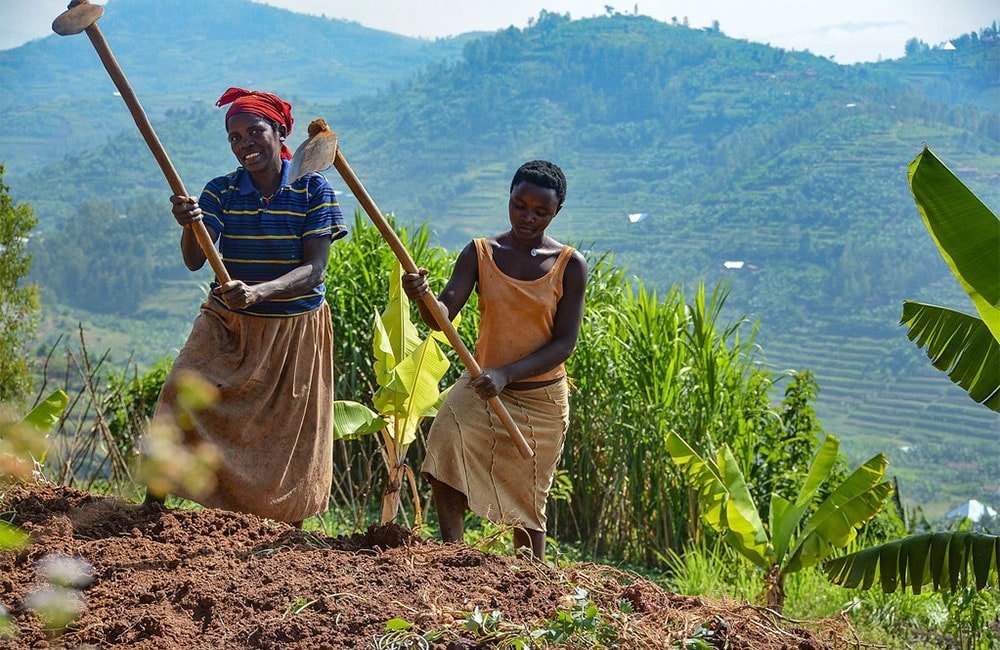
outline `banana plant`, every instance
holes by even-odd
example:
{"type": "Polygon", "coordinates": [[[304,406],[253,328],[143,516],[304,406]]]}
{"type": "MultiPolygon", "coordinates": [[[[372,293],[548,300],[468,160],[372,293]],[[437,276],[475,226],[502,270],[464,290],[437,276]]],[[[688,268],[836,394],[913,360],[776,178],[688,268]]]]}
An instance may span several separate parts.
{"type": "Polygon", "coordinates": [[[441,333],[435,332],[422,341],[410,317],[409,301],[402,289],[400,264],[395,263],[390,282],[388,303],[382,315],[375,311],[373,337],[374,366],[378,387],[373,397],[372,408],[354,401],[335,401],[334,406],[334,439],[354,439],[378,433],[381,443],[380,447],[388,475],[381,506],[381,521],[385,524],[394,520],[399,510],[402,485],[405,476],[410,485],[416,510],[416,525],[420,524],[421,514],[414,473],[405,461],[407,450],[414,440],[421,419],[435,415],[444,395],[440,389],[440,382],[450,365],[438,343],[447,341],[441,333]]]}
{"type": "Polygon", "coordinates": [[[925,351],[935,367],[947,373],[950,379],[964,389],[972,399],[995,411],[1000,411],[1000,219],[951,172],[926,146],[908,168],[908,181],[918,209],[931,236],[954,275],[970,297],[979,317],[935,305],[905,300],[900,323],[908,328],[907,337],[925,351]]]}
{"type": "Polygon", "coordinates": [[[859,527],[879,513],[892,492],[892,483],[882,480],[888,463],[883,453],[874,456],[856,470],[827,496],[807,518],[802,519],[835,466],[839,452],[839,440],[828,435],[814,457],[805,480],[797,496],[791,500],[771,493],[768,524],[764,524],[734,455],[726,444],[721,447],[714,458],[702,458],[676,433],[671,432],[665,441],[668,452],[696,493],[700,502],[703,520],[731,546],[765,573],[766,599],[768,606],[781,610],[785,599],[784,579],[789,574],[817,564],[837,549],[845,547],[855,539],[859,527]]]}
{"type": "Polygon", "coordinates": [[[869,589],[874,583],[877,574],[881,588],[888,593],[894,592],[898,586],[904,589],[909,585],[915,594],[919,594],[923,586],[932,582],[935,590],[947,589],[952,592],[968,584],[973,577],[977,591],[990,586],[1000,589],[1000,536],[964,531],[952,531],[921,534],[894,541],[826,561],[823,568],[832,582],[847,588],[869,589]]]}

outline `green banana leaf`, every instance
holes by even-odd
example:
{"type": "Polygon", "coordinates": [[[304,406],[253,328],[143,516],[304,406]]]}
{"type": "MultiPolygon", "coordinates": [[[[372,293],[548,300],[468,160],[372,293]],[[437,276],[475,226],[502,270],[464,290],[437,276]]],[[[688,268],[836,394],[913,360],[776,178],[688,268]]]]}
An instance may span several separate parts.
{"type": "Polygon", "coordinates": [[[37,430],[47,434],[58,422],[68,404],[68,397],[66,393],[60,389],[51,394],[26,415],[23,421],[37,430]]]}
{"type": "Polygon", "coordinates": [[[436,402],[424,412],[424,417],[428,418],[432,418],[436,417],[446,398],[454,385],[447,387],[445,390],[441,391],[436,402]]]}
{"type": "Polygon", "coordinates": [[[395,359],[400,360],[412,353],[420,343],[421,339],[414,324],[410,318],[410,304],[409,300],[403,291],[401,283],[402,271],[401,266],[397,260],[393,266],[389,286],[389,300],[381,318],[395,359]]]}
{"type": "MultiPolygon", "coordinates": [[[[396,417],[400,424],[395,433],[400,444],[408,444],[412,442],[419,423],[438,402],[440,395],[440,382],[449,367],[449,362],[433,337],[428,337],[393,370],[401,385],[405,387],[405,393],[393,392],[392,415],[396,417]]],[[[388,413],[385,409],[388,405],[380,403],[377,394],[375,405],[383,413],[388,413]]]]}
{"type": "Polygon", "coordinates": [[[882,481],[887,464],[886,456],[880,453],[870,459],[856,470],[828,496],[806,522],[783,570],[789,573],[811,566],[821,561],[836,548],[845,548],[856,536],[858,527],[878,514],[891,494],[893,489],[891,483],[882,481]]]}
{"type": "Polygon", "coordinates": [[[843,587],[868,589],[875,583],[876,575],[884,591],[893,592],[898,586],[911,588],[914,593],[919,594],[923,586],[932,581],[935,590],[948,589],[953,592],[972,578],[978,591],[991,585],[1000,589],[1000,537],[981,533],[963,532],[938,532],[913,536],[825,561],[823,567],[830,581],[843,587]]]}
{"type": "Polygon", "coordinates": [[[725,445],[718,453],[718,460],[713,463],[702,458],[676,433],[672,432],[667,436],[666,445],[668,452],[697,493],[702,507],[702,515],[710,527],[724,535],[733,548],[765,570],[772,566],[769,558],[771,554],[765,530],[741,472],[730,450],[725,445]]]}
{"type": "Polygon", "coordinates": [[[790,502],[777,495],[772,495],[769,522],[776,563],[782,564],[792,536],[802,517],[821,486],[829,477],[839,455],[839,439],[828,435],[815,455],[806,478],[794,502],[790,502]]]}
{"type": "Polygon", "coordinates": [[[1000,359],[1000,219],[941,162],[926,146],[908,168],[908,181],[919,212],[939,251],[976,308],[981,320],[936,306],[905,301],[900,324],[908,326],[908,337],[924,348],[936,367],[948,373],[950,379],[968,392],[973,399],[996,411],[1000,411],[1000,359]]]}
{"type": "Polygon", "coordinates": [[[334,401],[334,419],[333,436],[334,440],[343,439],[355,439],[378,432],[388,424],[384,418],[364,405],[353,401],[334,401]]]}
{"type": "Polygon", "coordinates": [[[723,445],[719,453],[719,465],[729,498],[724,502],[723,513],[727,541],[738,551],[759,567],[766,569],[772,565],[773,551],[770,546],[767,531],[760,520],[758,511],[743,476],[731,451],[727,445],[723,445]]]}
{"type": "Polygon", "coordinates": [[[375,309],[373,323],[373,348],[374,362],[373,367],[376,374],[376,380],[379,386],[385,387],[392,382],[392,369],[397,365],[397,358],[392,347],[389,334],[380,314],[375,309]]]}
{"type": "Polygon", "coordinates": [[[908,176],[911,190],[924,222],[941,253],[958,280],[969,294],[981,316],[996,339],[1000,340],[1000,219],[938,159],[928,147],[924,151],[909,165],[908,176]]]}
{"type": "Polygon", "coordinates": [[[947,373],[950,379],[966,391],[974,401],[981,403],[995,411],[1000,411],[1000,345],[982,320],[947,308],[911,301],[904,301],[901,323],[908,328],[907,337],[924,350],[936,368],[947,373]]]}
{"type": "Polygon", "coordinates": [[[676,433],[670,431],[665,442],[666,448],[673,461],[690,483],[693,490],[697,493],[703,518],[710,527],[719,532],[725,532],[722,510],[728,495],[717,465],[713,462],[703,459],[676,433]]]}

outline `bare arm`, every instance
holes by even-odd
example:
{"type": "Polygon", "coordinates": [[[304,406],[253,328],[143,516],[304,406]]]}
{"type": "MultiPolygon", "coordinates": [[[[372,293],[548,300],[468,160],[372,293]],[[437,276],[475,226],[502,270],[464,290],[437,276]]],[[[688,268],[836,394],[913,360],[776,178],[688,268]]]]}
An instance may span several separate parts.
{"type": "Polygon", "coordinates": [[[558,303],[553,325],[553,336],[550,341],[524,358],[498,368],[485,368],[482,375],[469,382],[480,397],[487,399],[499,394],[507,384],[530,379],[556,367],[570,356],[577,342],[582,321],[587,277],[587,266],[584,257],[578,252],[574,252],[567,265],[563,279],[563,295],[558,303]]]}
{"type": "MultiPolygon", "coordinates": [[[[436,301],[437,308],[450,322],[454,319],[468,300],[476,284],[478,277],[478,262],[474,243],[470,243],[463,250],[456,261],[451,277],[436,301]]],[[[403,288],[409,298],[416,302],[423,321],[431,329],[440,330],[433,315],[420,296],[430,290],[426,280],[426,269],[420,269],[421,273],[415,274],[406,273],[403,277],[403,288]]]]}
{"type": "Polygon", "coordinates": [[[219,287],[215,290],[230,309],[243,309],[266,300],[296,297],[314,288],[323,281],[331,245],[331,237],[318,237],[303,241],[303,261],[301,265],[276,279],[256,285],[248,285],[236,279],[219,287]]]}

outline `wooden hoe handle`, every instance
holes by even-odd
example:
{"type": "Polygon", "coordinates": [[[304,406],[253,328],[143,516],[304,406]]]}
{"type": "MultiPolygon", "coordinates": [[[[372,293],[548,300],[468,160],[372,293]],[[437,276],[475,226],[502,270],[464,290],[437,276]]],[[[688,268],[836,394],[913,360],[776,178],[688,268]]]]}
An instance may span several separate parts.
{"type": "MultiPolygon", "coordinates": [[[[338,148],[334,162],[334,166],[392,250],[405,271],[409,273],[417,273],[418,269],[402,242],[386,220],[338,148]]],[[[442,314],[432,293],[429,291],[422,294],[421,299],[433,316],[437,325],[457,352],[462,362],[474,378],[482,374],[482,370],[459,336],[452,323],[442,314]]],[[[492,397],[487,401],[490,407],[501,421],[522,458],[527,459],[534,457],[534,453],[499,397],[492,397]]]]}
{"type": "MultiPolygon", "coordinates": [[[[53,23],[53,30],[62,35],[76,34],[85,22],[94,21],[81,30],[86,33],[130,112],[143,137],[161,169],[173,193],[184,196],[188,195],[183,183],[158,138],[150,122],[96,22],[104,11],[86,1],[72,0],[68,10],[53,23]]],[[[204,224],[199,220],[191,223],[198,242],[220,283],[230,282],[231,278],[204,224]]]]}

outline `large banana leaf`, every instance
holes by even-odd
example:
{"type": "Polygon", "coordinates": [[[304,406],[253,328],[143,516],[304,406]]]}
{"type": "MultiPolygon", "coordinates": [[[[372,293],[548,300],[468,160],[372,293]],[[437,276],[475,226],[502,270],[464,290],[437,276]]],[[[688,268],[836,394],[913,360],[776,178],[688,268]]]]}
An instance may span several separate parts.
{"type": "Polygon", "coordinates": [[[886,457],[880,453],[869,460],[856,470],[825,499],[805,524],[784,569],[788,574],[821,562],[834,548],[845,548],[856,536],[856,529],[879,512],[893,491],[891,483],[881,481],[888,463],[886,457]]]}
{"type": "Polygon", "coordinates": [[[773,563],[771,559],[773,555],[767,534],[745,480],[729,447],[725,444],[719,453],[719,465],[729,498],[724,502],[723,515],[727,529],[725,533],[727,541],[737,550],[758,566],[767,569],[773,563]]]}
{"type": "Polygon", "coordinates": [[[758,566],[766,570],[770,568],[770,551],[767,535],[745,482],[731,451],[724,445],[715,463],[701,458],[682,438],[672,432],[667,436],[666,447],[671,457],[691,483],[698,494],[704,519],[713,529],[725,535],[728,542],[738,551],[758,566]]]}
{"type": "Polygon", "coordinates": [[[968,392],[973,399],[996,411],[1000,411],[1000,280],[1000,219],[959,180],[927,147],[909,166],[908,180],[919,212],[939,251],[976,308],[981,320],[945,308],[906,301],[900,323],[908,326],[908,337],[924,348],[936,367],[948,373],[950,379],[968,392]]]}
{"type": "Polygon", "coordinates": [[[725,532],[722,510],[727,494],[719,469],[715,463],[702,458],[676,433],[670,431],[665,442],[668,453],[698,495],[703,517],[710,527],[719,532],[725,532]]]}
{"type": "Polygon", "coordinates": [[[770,512],[770,528],[776,561],[779,565],[783,561],[792,536],[802,517],[821,486],[828,478],[837,461],[839,453],[839,440],[832,436],[827,436],[814,457],[806,478],[795,501],[791,502],[777,495],[772,494],[770,512]]]}
{"type": "Polygon", "coordinates": [[[409,444],[413,440],[420,421],[438,402],[440,395],[440,382],[449,367],[449,362],[433,337],[428,337],[394,369],[394,373],[406,390],[402,403],[395,404],[396,410],[393,414],[400,420],[401,428],[395,433],[401,444],[409,444]]]}
{"type": "Polygon", "coordinates": [[[981,533],[961,532],[939,532],[913,536],[826,561],[823,565],[829,579],[836,584],[846,587],[868,589],[874,584],[877,574],[884,592],[894,592],[897,586],[910,586],[913,592],[919,594],[923,585],[933,581],[934,589],[948,589],[952,591],[967,583],[971,574],[978,590],[990,584],[1000,589],[1000,537],[981,533]]]}
{"type": "Polygon", "coordinates": [[[910,301],[904,301],[901,323],[908,327],[907,337],[919,347],[924,349],[935,367],[947,373],[950,379],[968,392],[971,398],[995,411],[1000,411],[1000,345],[982,320],[947,308],[910,301]]]}
{"type": "Polygon", "coordinates": [[[401,266],[398,261],[394,263],[389,285],[389,300],[382,315],[382,319],[394,357],[399,361],[412,353],[420,343],[420,337],[415,326],[410,319],[410,303],[402,288],[401,282],[402,272],[401,266]]]}
{"type": "Polygon", "coordinates": [[[969,295],[995,339],[1000,340],[1000,219],[950,171],[927,147],[909,166],[908,177],[912,193],[924,222],[942,255],[957,278],[969,295]]]}

